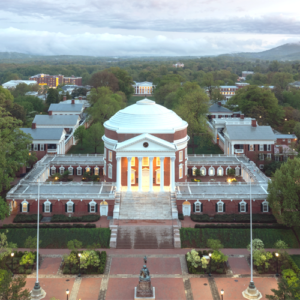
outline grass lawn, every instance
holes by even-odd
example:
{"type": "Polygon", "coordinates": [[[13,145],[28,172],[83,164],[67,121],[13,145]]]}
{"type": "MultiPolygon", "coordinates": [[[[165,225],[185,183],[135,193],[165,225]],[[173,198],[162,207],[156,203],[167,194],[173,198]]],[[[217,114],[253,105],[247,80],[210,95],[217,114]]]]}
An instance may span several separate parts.
{"type": "MultiPolygon", "coordinates": [[[[131,97],[127,103],[127,106],[131,105],[136,103],[137,101],[142,100],[146,97],[144,96],[131,96],[131,97]]],[[[147,99],[153,100],[154,101],[155,100],[153,96],[147,96],[147,99]]]]}
{"type": "MultiPolygon", "coordinates": [[[[208,239],[219,239],[225,248],[246,248],[250,241],[250,229],[241,229],[221,228],[215,229],[207,228],[203,229],[191,228],[181,228],[180,230],[181,242],[182,248],[192,247],[193,248],[205,248],[208,246],[206,244],[208,239]]],[[[272,248],[277,240],[282,240],[288,244],[289,248],[300,248],[296,237],[291,229],[253,229],[253,239],[257,238],[262,240],[266,248],[272,248]]]]}
{"type": "MultiPolygon", "coordinates": [[[[201,137],[196,137],[195,139],[198,146],[195,150],[195,154],[224,154],[224,153],[220,147],[212,142],[211,140],[204,139],[201,137]]],[[[193,151],[193,150],[190,146],[188,149],[188,154],[194,154],[193,151]]]]}
{"type": "Polygon", "coordinates": [[[291,256],[293,260],[300,269],[300,255],[291,255],[291,256]]]}

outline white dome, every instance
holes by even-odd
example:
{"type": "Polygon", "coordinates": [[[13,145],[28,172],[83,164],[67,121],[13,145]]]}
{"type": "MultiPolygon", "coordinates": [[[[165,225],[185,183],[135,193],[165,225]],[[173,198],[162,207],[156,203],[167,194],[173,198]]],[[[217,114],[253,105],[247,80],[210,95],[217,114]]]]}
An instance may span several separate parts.
{"type": "Polygon", "coordinates": [[[149,133],[166,132],[170,133],[178,130],[186,128],[188,124],[184,121],[174,112],[170,110],[163,106],[157,104],[153,101],[146,98],[145,99],[138,101],[134,104],[125,108],[126,109],[121,110],[104,123],[104,126],[108,129],[124,133],[149,133]]]}

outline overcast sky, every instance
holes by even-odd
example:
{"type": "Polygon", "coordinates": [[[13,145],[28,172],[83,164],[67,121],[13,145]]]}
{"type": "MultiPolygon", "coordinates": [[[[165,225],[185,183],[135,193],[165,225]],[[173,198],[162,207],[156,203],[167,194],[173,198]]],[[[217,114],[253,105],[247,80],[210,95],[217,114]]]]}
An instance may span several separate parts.
{"type": "Polygon", "coordinates": [[[206,55],[226,53],[262,51],[286,43],[300,41],[300,4],[298,0],[171,0],[1,0],[0,15],[0,51],[19,52],[26,53],[52,55],[67,55],[120,56],[128,55],[132,56],[143,55],[206,55]]]}

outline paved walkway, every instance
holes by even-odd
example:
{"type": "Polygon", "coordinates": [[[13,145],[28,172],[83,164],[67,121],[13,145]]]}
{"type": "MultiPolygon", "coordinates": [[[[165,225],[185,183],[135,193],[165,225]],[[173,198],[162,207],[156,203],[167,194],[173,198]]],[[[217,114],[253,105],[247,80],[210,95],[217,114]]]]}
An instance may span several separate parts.
{"type": "MultiPolygon", "coordinates": [[[[53,253],[44,254],[45,250],[41,250],[42,256],[42,263],[40,269],[40,284],[47,294],[45,300],[49,300],[53,297],[61,300],[66,298],[66,289],[70,290],[69,300],[133,300],[134,287],[138,284],[139,271],[142,267],[144,254],[148,253],[148,264],[152,279],[152,284],[156,289],[156,300],[220,300],[220,289],[225,290],[224,299],[237,300],[243,300],[241,293],[246,288],[250,280],[248,273],[249,267],[244,256],[239,257],[235,255],[229,258],[229,269],[226,275],[214,275],[210,278],[205,275],[196,275],[188,274],[187,266],[185,260],[185,254],[188,249],[179,249],[174,251],[171,249],[157,251],[153,250],[117,250],[109,249],[105,274],[101,275],[84,275],[80,277],[76,275],[63,275],[59,269],[62,257],[62,253],[67,251],[57,250],[46,250],[53,253]]],[[[271,275],[267,277],[259,277],[255,275],[254,282],[263,295],[263,300],[266,300],[265,295],[271,293],[271,288],[277,288],[277,280],[275,276],[271,275]]],[[[35,274],[27,276],[27,281],[26,288],[32,289],[35,282],[35,274]]]]}

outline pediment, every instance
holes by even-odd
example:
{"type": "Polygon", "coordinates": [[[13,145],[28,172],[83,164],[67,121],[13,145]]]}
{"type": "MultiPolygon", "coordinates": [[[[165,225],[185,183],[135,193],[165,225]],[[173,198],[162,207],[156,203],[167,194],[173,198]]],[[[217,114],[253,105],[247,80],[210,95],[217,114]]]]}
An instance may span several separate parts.
{"type": "Polygon", "coordinates": [[[141,152],[164,151],[173,151],[177,150],[175,145],[171,143],[156,137],[150,134],[142,134],[138,136],[117,144],[115,150],[118,151],[137,151],[141,152]]]}

